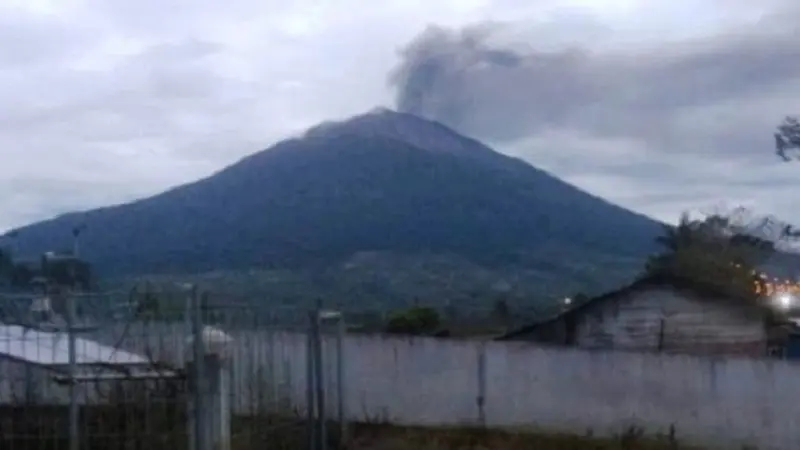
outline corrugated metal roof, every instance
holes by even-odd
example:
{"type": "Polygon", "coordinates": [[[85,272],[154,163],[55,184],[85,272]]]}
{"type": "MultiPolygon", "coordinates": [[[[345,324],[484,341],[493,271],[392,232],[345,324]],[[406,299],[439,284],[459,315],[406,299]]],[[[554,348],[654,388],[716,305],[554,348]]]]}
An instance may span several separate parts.
{"type": "MultiPolygon", "coordinates": [[[[69,364],[68,341],[67,333],[61,332],[50,332],[35,330],[16,325],[0,324],[0,355],[43,366],[59,366],[69,364]]],[[[142,356],[109,346],[88,339],[77,337],[76,342],[76,363],[80,365],[135,366],[149,364],[149,360],[142,356]]]]}

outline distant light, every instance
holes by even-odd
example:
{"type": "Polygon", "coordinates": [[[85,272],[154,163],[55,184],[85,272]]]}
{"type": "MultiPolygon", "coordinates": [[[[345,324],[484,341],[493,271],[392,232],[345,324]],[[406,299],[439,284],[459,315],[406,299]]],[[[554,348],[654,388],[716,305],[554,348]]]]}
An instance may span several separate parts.
{"type": "Polygon", "coordinates": [[[790,309],[794,305],[795,301],[794,297],[788,293],[781,293],[776,296],[775,301],[778,307],[785,310],[790,309]]]}
{"type": "Polygon", "coordinates": [[[570,305],[572,303],[572,299],[568,297],[566,297],[565,299],[564,297],[563,303],[566,305],[570,305]]]}

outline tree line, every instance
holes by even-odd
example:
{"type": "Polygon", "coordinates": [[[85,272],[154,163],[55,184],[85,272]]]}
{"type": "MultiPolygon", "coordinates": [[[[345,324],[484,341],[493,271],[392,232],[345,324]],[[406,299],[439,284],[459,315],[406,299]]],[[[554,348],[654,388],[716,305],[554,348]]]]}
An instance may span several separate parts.
{"type": "Polygon", "coordinates": [[[45,254],[35,261],[23,261],[15,260],[11,251],[7,248],[0,248],[0,284],[17,289],[31,289],[37,286],[37,280],[49,284],[77,287],[82,290],[90,290],[93,283],[92,268],[88,262],[72,258],[67,258],[45,254]]]}

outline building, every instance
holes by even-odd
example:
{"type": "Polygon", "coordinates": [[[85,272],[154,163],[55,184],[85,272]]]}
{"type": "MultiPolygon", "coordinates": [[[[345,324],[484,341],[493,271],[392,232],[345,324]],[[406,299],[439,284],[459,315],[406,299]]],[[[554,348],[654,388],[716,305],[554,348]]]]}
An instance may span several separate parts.
{"type": "Polygon", "coordinates": [[[714,287],[678,278],[645,277],[623,288],[588,300],[549,319],[528,325],[502,336],[498,340],[525,340],[548,344],[573,346],[582,348],[681,353],[766,356],[774,343],[771,310],[764,301],[743,296],[737,297],[714,287]]]}

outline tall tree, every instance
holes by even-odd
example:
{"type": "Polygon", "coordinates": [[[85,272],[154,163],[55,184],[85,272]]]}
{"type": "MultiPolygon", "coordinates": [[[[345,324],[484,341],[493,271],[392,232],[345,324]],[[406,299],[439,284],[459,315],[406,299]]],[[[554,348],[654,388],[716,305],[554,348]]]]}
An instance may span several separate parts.
{"type": "Polygon", "coordinates": [[[663,233],[656,238],[656,242],[665,250],[665,254],[673,254],[681,249],[693,244],[697,240],[698,236],[695,227],[695,222],[690,219],[688,213],[683,213],[680,218],[677,226],[665,225],[663,229],[663,233]]]}
{"type": "Polygon", "coordinates": [[[662,235],[656,238],[663,250],[648,260],[646,270],[647,274],[674,276],[715,285],[741,293],[748,293],[752,291],[755,270],[775,252],[774,242],[751,233],[749,228],[725,215],[715,214],[700,220],[692,220],[684,213],[676,226],[666,226],[662,235]]]}
{"type": "Polygon", "coordinates": [[[11,277],[13,273],[14,266],[12,256],[9,250],[7,249],[0,248],[0,281],[10,281],[11,277]]]}

